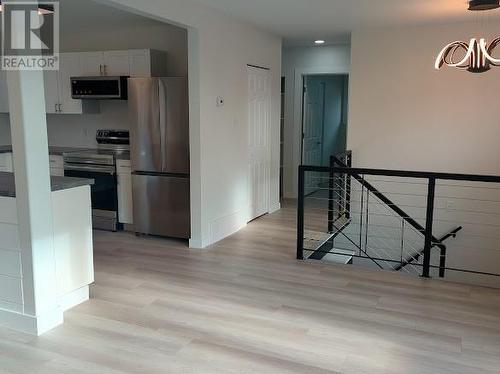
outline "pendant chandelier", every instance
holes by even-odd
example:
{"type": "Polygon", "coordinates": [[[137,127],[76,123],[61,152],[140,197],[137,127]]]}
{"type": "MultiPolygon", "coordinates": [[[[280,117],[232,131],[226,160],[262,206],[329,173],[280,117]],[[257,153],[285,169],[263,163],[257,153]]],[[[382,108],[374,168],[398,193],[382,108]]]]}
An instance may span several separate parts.
{"type": "MultiPolygon", "coordinates": [[[[439,70],[445,65],[455,68],[464,69],[473,73],[482,73],[490,70],[492,66],[500,66],[500,59],[493,57],[494,51],[500,43],[500,36],[489,43],[485,38],[478,39],[472,38],[468,43],[461,41],[456,41],[449,44],[442,49],[437,58],[435,64],[435,68],[439,70]]],[[[485,11],[500,8],[500,0],[471,0],[469,3],[469,11],[485,11]]]]}

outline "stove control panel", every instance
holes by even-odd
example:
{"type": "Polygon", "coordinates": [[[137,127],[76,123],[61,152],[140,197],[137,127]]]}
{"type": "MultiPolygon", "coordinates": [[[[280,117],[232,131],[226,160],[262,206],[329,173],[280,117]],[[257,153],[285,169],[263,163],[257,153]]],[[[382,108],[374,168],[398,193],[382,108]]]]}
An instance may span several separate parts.
{"type": "Polygon", "coordinates": [[[130,136],[128,130],[98,130],[97,132],[96,139],[98,144],[107,144],[126,145],[130,145],[130,136]]]}

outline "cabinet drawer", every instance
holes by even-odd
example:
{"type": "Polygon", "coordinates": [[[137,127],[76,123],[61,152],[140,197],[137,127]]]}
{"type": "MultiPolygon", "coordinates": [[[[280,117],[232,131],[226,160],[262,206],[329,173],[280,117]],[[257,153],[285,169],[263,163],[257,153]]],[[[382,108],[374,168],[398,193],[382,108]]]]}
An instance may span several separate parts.
{"type": "Polygon", "coordinates": [[[13,162],[12,153],[4,153],[0,154],[0,171],[7,172],[12,172],[13,170],[13,162]]]}
{"type": "Polygon", "coordinates": [[[122,175],[130,175],[131,173],[131,164],[130,160],[117,160],[117,174],[122,175]]]}
{"type": "Polygon", "coordinates": [[[64,168],[64,161],[63,156],[55,155],[50,155],[49,157],[50,167],[53,168],[58,168],[60,169],[64,168]]]}
{"type": "Polygon", "coordinates": [[[64,177],[64,168],[52,167],[50,169],[50,175],[53,176],[57,176],[64,177]]]}

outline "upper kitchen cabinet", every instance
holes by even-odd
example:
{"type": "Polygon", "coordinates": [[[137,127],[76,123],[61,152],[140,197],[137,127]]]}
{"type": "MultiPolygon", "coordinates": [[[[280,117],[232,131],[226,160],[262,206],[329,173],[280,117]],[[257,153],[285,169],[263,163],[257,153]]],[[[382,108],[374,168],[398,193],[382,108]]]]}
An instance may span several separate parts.
{"type": "Polygon", "coordinates": [[[142,77],[163,76],[167,76],[167,54],[164,52],[146,49],[138,50],[124,50],[80,53],[80,60],[82,71],[82,76],[121,76],[142,77]]]}
{"type": "Polygon", "coordinates": [[[59,83],[59,72],[50,70],[51,71],[44,71],[44,79],[45,99],[46,113],[51,114],[59,113],[60,96],[59,83]]]}
{"type": "Polygon", "coordinates": [[[154,50],[143,49],[141,50],[129,50],[130,72],[130,77],[163,77],[168,76],[167,67],[167,55],[165,52],[154,50]]]}
{"type": "Polygon", "coordinates": [[[104,63],[103,52],[83,52],[78,54],[80,58],[81,76],[97,76],[104,75],[103,67],[104,63]]]}
{"type": "Polygon", "coordinates": [[[103,53],[103,75],[110,76],[130,76],[130,70],[129,51],[107,51],[103,53]]]}
{"type": "MultiPolygon", "coordinates": [[[[94,113],[99,111],[98,102],[86,100],[73,100],[71,93],[71,77],[86,76],[107,76],[154,77],[168,76],[167,65],[167,53],[162,51],[146,49],[66,53],[60,53],[60,71],[44,71],[46,110],[48,114],[71,114],[94,113]]],[[[0,113],[9,113],[7,90],[6,73],[0,70],[0,113]]]]}
{"type": "Polygon", "coordinates": [[[85,112],[97,112],[96,103],[83,103],[82,100],[75,100],[72,98],[71,81],[71,77],[81,76],[82,72],[81,57],[79,53],[61,53],[59,61],[59,71],[44,71],[46,111],[49,114],[81,114],[85,112]]]}

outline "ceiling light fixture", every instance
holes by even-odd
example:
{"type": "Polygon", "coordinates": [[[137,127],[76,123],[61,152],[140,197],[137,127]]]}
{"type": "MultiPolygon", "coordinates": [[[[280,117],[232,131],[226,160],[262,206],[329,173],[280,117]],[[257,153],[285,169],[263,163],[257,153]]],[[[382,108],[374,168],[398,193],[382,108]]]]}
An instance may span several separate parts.
{"type": "MultiPolygon", "coordinates": [[[[500,59],[493,57],[493,52],[500,43],[500,36],[489,43],[483,38],[480,39],[472,38],[469,43],[461,41],[455,41],[444,47],[437,57],[435,64],[435,68],[439,70],[445,65],[455,68],[461,69],[465,69],[470,72],[475,73],[482,73],[491,69],[491,66],[500,66],[500,59]],[[463,55],[456,57],[461,51],[463,55]]],[[[474,11],[482,11],[500,8],[500,0],[469,0],[469,10],[474,11]]]]}
{"type": "MultiPolygon", "coordinates": [[[[38,13],[41,14],[50,14],[54,13],[54,6],[50,4],[39,4],[38,7],[38,13]]],[[[0,13],[3,12],[3,6],[1,0],[0,3],[0,13]]]]}
{"type": "Polygon", "coordinates": [[[314,43],[317,45],[321,45],[325,44],[325,40],[316,40],[314,43]]]}

